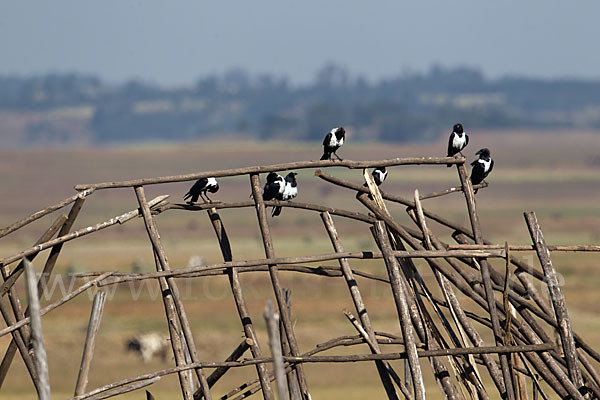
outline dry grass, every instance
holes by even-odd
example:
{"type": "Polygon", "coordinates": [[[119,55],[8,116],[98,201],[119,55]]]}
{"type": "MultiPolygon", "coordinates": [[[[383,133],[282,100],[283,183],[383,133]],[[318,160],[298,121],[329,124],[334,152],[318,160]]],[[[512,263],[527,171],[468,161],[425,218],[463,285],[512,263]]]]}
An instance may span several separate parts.
{"type": "MultiPolygon", "coordinates": [[[[497,163],[489,181],[491,186],[477,196],[484,233],[498,242],[530,243],[522,211],[535,209],[548,243],[583,244],[600,242],[600,141],[595,134],[515,134],[473,133],[467,154],[471,158],[480,147],[489,147],[497,163]]],[[[233,149],[220,143],[191,143],[185,146],[165,145],[105,149],[0,151],[0,174],[4,177],[0,192],[2,200],[1,226],[70,195],[74,184],[163,175],[317,158],[320,154],[320,146],[300,144],[292,146],[273,143],[242,142],[233,149]]],[[[144,364],[124,351],[124,338],[141,331],[165,330],[163,308],[153,283],[146,287],[128,286],[110,288],[91,373],[90,388],[129,376],[171,366],[173,361],[144,364]],[[131,288],[140,296],[134,302],[131,288]]],[[[225,276],[194,280],[179,280],[201,358],[208,360],[224,359],[243,337],[225,276]]],[[[283,284],[293,290],[295,326],[302,351],[338,335],[355,334],[340,311],[353,308],[342,280],[282,273],[283,284]]],[[[65,245],[57,266],[58,274],[68,271],[111,270],[130,271],[134,262],[149,272],[153,268],[151,251],[140,219],[65,245]]],[[[56,397],[68,397],[73,390],[91,304],[90,296],[84,295],[44,318],[44,332],[48,350],[52,388],[56,397]]],[[[600,349],[600,320],[597,270],[599,257],[595,255],[556,254],[554,263],[565,280],[563,288],[575,328],[595,347],[600,349]]],[[[206,213],[171,211],[158,217],[158,225],[173,267],[185,266],[192,255],[201,255],[208,264],[221,260],[206,213]]],[[[314,399],[382,398],[383,394],[372,364],[310,366],[306,368],[314,399]]],[[[271,220],[277,256],[286,256],[332,251],[318,215],[286,208],[280,218],[271,220]]],[[[436,167],[393,168],[383,190],[410,196],[415,188],[425,193],[456,185],[457,176],[454,168],[436,167]]],[[[260,257],[264,255],[253,209],[220,212],[233,244],[234,258],[260,257]]],[[[90,225],[136,207],[132,190],[99,191],[87,200],[76,228],[90,225]]],[[[421,155],[441,155],[445,147],[443,138],[436,144],[420,145],[357,144],[350,142],[339,154],[348,159],[373,159],[421,155]]],[[[306,170],[299,175],[300,200],[361,211],[351,192],[323,183],[306,170]]],[[[361,289],[376,329],[400,333],[388,286],[360,279],[361,289]]],[[[265,300],[273,295],[265,273],[243,274],[242,281],[262,343],[266,340],[262,316],[265,300]]],[[[31,244],[52,220],[48,216],[31,226],[0,240],[0,254],[9,255],[31,244]]],[[[335,219],[346,250],[373,249],[375,244],[362,224],[335,219]]],[[[31,385],[21,361],[17,358],[2,391],[2,399],[32,397],[31,385]]],[[[425,206],[458,222],[467,223],[462,195],[452,195],[426,201],[425,206]]],[[[221,190],[215,197],[224,200],[247,200],[250,186],[245,178],[222,179],[221,190]]],[[[254,374],[252,367],[232,372],[214,390],[222,394],[254,374]]],[[[170,377],[154,385],[152,389],[158,399],[178,398],[176,378],[170,377]]],[[[178,202],[190,184],[182,183],[147,188],[148,197],[169,193],[178,202]]],[[[362,172],[333,169],[330,173],[360,182],[362,172]]],[[[355,262],[358,267],[383,275],[382,265],[372,262],[355,262]]],[[[408,224],[403,207],[391,204],[390,209],[396,218],[408,224]]],[[[0,338],[0,351],[8,346],[8,336],[0,338]]],[[[433,226],[437,233],[447,238],[449,231],[433,226]]],[[[122,398],[139,399],[143,395],[138,392],[122,398]]],[[[430,393],[439,392],[428,378],[430,393]]],[[[35,264],[39,267],[45,257],[43,253],[35,264]]]]}

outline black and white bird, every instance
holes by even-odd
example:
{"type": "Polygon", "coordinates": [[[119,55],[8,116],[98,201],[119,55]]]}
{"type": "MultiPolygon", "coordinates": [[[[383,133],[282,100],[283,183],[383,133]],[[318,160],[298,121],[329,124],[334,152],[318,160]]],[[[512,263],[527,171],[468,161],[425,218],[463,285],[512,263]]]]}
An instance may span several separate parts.
{"type": "MultiPolygon", "coordinates": [[[[263,200],[267,201],[270,200],[288,201],[296,197],[298,193],[296,177],[297,173],[291,172],[287,174],[285,178],[278,174],[271,171],[267,177],[267,181],[263,189],[263,200]]],[[[282,208],[281,206],[274,206],[272,213],[273,217],[280,215],[282,208]]]]}
{"type": "Polygon", "coordinates": [[[388,172],[385,167],[377,167],[372,171],[372,175],[377,186],[379,186],[384,182],[387,177],[388,172]]]}
{"type": "Polygon", "coordinates": [[[284,178],[280,175],[274,172],[270,172],[267,177],[262,196],[264,201],[276,199],[282,195],[285,188],[285,182],[284,178]]]}
{"type": "Polygon", "coordinates": [[[342,159],[337,155],[336,151],[344,144],[345,138],[345,129],[342,127],[338,127],[332,129],[326,136],[323,141],[324,151],[322,156],[319,160],[331,160],[333,154],[340,160],[342,159]]]}
{"type": "MultiPolygon", "coordinates": [[[[489,149],[484,148],[475,153],[480,157],[471,163],[472,169],[470,179],[473,185],[481,184],[485,179],[493,169],[494,163],[493,159],[491,157],[489,149]]],[[[477,193],[477,189],[475,189],[475,193],[477,193]]]]}
{"type": "Polygon", "coordinates": [[[219,189],[219,185],[217,181],[213,176],[208,178],[204,178],[198,179],[185,195],[183,200],[191,199],[187,202],[190,204],[196,203],[200,196],[204,201],[213,202],[207,197],[207,192],[216,193],[219,189]]]}
{"type": "MultiPolygon", "coordinates": [[[[469,139],[468,135],[464,131],[462,124],[458,123],[453,126],[453,131],[449,136],[447,156],[452,157],[459,153],[462,155],[462,150],[467,146],[469,139]]],[[[451,167],[453,164],[447,164],[447,167],[451,167]]]]}

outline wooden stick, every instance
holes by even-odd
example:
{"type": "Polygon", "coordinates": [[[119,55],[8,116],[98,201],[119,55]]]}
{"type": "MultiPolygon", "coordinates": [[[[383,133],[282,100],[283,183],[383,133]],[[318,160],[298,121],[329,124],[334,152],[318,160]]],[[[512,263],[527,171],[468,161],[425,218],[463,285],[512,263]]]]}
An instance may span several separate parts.
{"type": "MultiPolygon", "coordinates": [[[[267,216],[261,192],[260,181],[258,174],[250,174],[250,180],[253,197],[256,205],[256,211],[266,256],[268,258],[274,258],[275,254],[271,238],[267,216]]],[[[269,264],[269,272],[280,315],[283,323],[290,348],[291,354],[295,356],[299,355],[299,351],[290,317],[287,311],[277,268],[277,264],[269,264]]],[[[302,395],[304,400],[310,400],[306,379],[303,367],[301,364],[295,366],[302,395]]]]}
{"type": "MultiPolygon", "coordinates": [[[[457,166],[458,173],[462,184],[473,233],[476,243],[484,245],[475,200],[473,188],[470,179],[468,178],[465,166],[463,164],[457,166]]],[[[496,310],[496,304],[493,292],[490,275],[490,267],[486,260],[480,260],[482,281],[485,290],[485,294],[492,323],[496,344],[501,345],[503,344],[501,327],[496,310]]],[[[500,359],[506,390],[506,395],[508,400],[515,400],[514,395],[514,389],[512,383],[512,374],[510,370],[508,357],[505,355],[500,355],[500,359]]]]}
{"type": "MultiPolygon", "coordinates": [[[[41,316],[42,316],[55,309],[74,298],[96,284],[100,281],[110,276],[113,272],[105,272],[96,278],[82,285],[59,300],[46,307],[41,310],[41,316]]],[[[12,332],[20,327],[30,323],[30,317],[26,317],[26,318],[8,326],[0,331],[0,337],[1,337],[12,332]]],[[[2,303],[0,300],[0,304],[2,303]]]]}
{"type": "MultiPolygon", "coordinates": [[[[287,383],[291,400],[301,400],[302,396],[298,381],[297,372],[286,363],[287,383]]],[[[289,344],[282,321],[280,319],[279,332],[283,355],[286,356],[291,356],[291,352],[289,344]]],[[[288,288],[283,288],[283,293],[287,311],[290,316],[292,315],[291,304],[291,290],[288,288]]]]}
{"type": "MultiPolygon", "coordinates": [[[[563,251],[586,252],[600,252],[600,245],[547,245],[548,251],[563,251]]],[[[445,247],[449,250],[477,250],[504,249],[506,245],[492,244],[449,244],[445,247]]],[[[535,251],[535,246],[531,245],[509,245],[509,251],[535,251]]]]}
{"type": "Polygon", "coordinates": [[[102,291],[98,291],[94,296],[92,308],[88,325],[82,358],[78,376],[74,393],[74,396],[78,396],[85,392],[88,381],[88,377],[95,346],[95,340],[100,324],[103,310],[106,298],[106,292],[102,291]]]}
{"type": "MultiPolygon", "coordinates": [[[[137,382],[120,388],[120,389],[106,393],[100,394],[96,396],[83,397],[90,400],[100,400],[116,396],[136,390],[143,388],[155,383],[161,379],[159,376],[153,378],[137,382]]],[[[154,399],[151,394],[150,398],[154,399]]],[[[150,393],[147,390],[146,393],[150,393]]]]}
{"type": "Polygon", "coordinates": [[[27,294],[31,319],[31,340],[33,345],[35,366],[38,380],[38,398],[41,400],[50,400],[50,387],[48,373],[48,367],[45,346],[44,347],[38,291],[36,289],[36,280],[35,271],[32,264],[25,258],[24,262],[26,282],[27,284],[27,294]]]}
{"type": "MultiPolygon", "coordinates": [[[[358,286],[348,261],[346,258],[340,258],[339,263],[341,270],[355,307],[357,314],[361,320],[362,327],[365,331],[372,346],[371,347],[372,352],[376,354],[381,352],[376,340],[374,331],[358,286]]],[[[389,399],[398,399],[397,395],[390,378],[390,366],[380,362],[376,362],[376,367],[383,385],[389,399]]],[[[342,253],[344,249],[332,219],[328,212],[323,212],[321,217],[335,251],[342,253]]]]}
{"type": "Polygon", "coordinates": [[[557,322],[558,322],[558,330],[561,340],[570,378],[578,389],[581,391],[583,386],[583,380],[580,368],[578,362],[578,357],[570,321],[565,300],[559,285],[555,269],[552,262],[549,251],[546,246],[544,238],[536,216],[534,212],[526,212],[524,214],[532,240],[545,275],[557,322]]]}
{"type": "Polygon", "coordinates": [[[383,223],[378,221],[374,224],[376,232],[381,250],[383,254],[391,284],[394,298],[399,319],[408,356],[415,393],[415,400],[425,400],[425,388],[423,380],[421,368],[419,362],[412,329],[412,324],[406,299],[405,289],[402,284],[400,277],[400,271],[397,259],[394,257],[390,243],[383,223]]]}
{"type": "MultiPolygon", "coordinates": [[[[379,347],[377,342],[372,340],[369,334],[350,312],[344,312],[345,315],[363,338],[364,340],[369,346],[374,354],[381,354],[381,351],[379,347]]],[[[390,375],[396,384],[400,389],[406,400],[411,400],[413,399],[412,395],[407,387],[403,383],[401,379],[394,370],[389,362],[385,361],[384,360],[383,364],[390,375]]]]}
{"type": "Polygon", "coordinates": [[[384,167],[403,165],[432,165],[455,164],[464,164],[465,158],[441,157],[415,157],[411,158],[399,158],[384,160],[363,161],[341,160],[303,161],[263,166],[254,166],[234,169],[210,171],[198,173],[152,178],[147,178],[125,181],[107,182],[92,184],[75,185],[75,190],[116,188],[142,186],[153,184],[189,181],[210,177],[217,177],[248,175],[246,174],[255,175],[262,173],[300,169],[326,167],[344,167],[352,169],[357,169],[379,167],[384,167]]]}
{"type": "MultiPolygon", "coordinates": [[[[4,281],[0,288],[0,297],[7,293],[10,293],[11,306],[14,314],[18,320],[23,319],[25,315],[22,310],[17,292],[13,290],[13,286],[24,270],[24,262],[21,261],[12,273],[8,274],[8,268],[4,267],[0,267],[0,271],[4,281]]],[[[15,341],[11,340],[0,365],[0,388],[2,387],[13,359],[18,348],[15,341]]],[[[67,215],[61,214],[42,235],[35,244],[42,243],[51,239],[58,231],[67,219],[67,215]]],[[[26,328],[20,331],[21,337],[24,343],[29,343],[29,330],[26,328]]],[[[34,260],[38,253],[35,253],[30,256],[30,261],[34,260]]]]}
{"type": "MultiPolygon", "coordinates": [[[[373,223],[375,219],[373,217],[357,212],[337,208],[327,207],[315,204],[311,204],[294,201],[264,201],[265,206],[278,206],[301,209],[322,212],[328,212],[331,214],[369,223],[373,223]]],[[[169,210],[199,211],[211,209],[223,209],[238,208],[255,207],[254,201],[245,201],[243,202],[234,202],[230,203],[222,202],[187,204],[182,204],[166,203],[156,208],[157,211],[162,212],[169,210]]]]}
{"type": "Polygon", "coordinates": [[[288,391],[286,377],[279,332],[279,314],[275,312],[274,313],[272,300],[268,299],[266,305],[264,316],[266,322],[269,339],[269,343],[271,351],[278,395],[278,399],[283,400],[289,400],[289,393],[288,391]]]}
{"type": "MultiPolygon", "coordinates": [[[[46,242],[22,251],[11,256],[0,259],[0,264],[5,266],[11,263],[54,246],[59,245],[66,242],[104,229],[117,224],[122,224],[140,215],[139,210],[136,209],[115,217],[103,222],[67,234],[61,235],[60,232],[58,238],[46,242]]],[[[159,196],[148,202],[149,206],[151,207],[162,202],[168,195],[159,196]]]]}
{"type": "Polygon", "coordinates": [[[36,212],[28,217],[22,219],[14,223],[7,227],[0,230],[0,238],[5,236],[40,218],[59,209],[64,207],[73,202],[79,199],[82,199],[90,195],[94,192],[94,189],[90,189],[88,190],[82,191],[54,205],[45,208],[41,210],[36,212]]]}
{"type": "MultiPolygon", "coordinates": [[[[240,343],[226,359],[225,361],[233,361],[237,360],[250,348],[249,339],[245,339],[240,343]]],[[[221,367],[214,370],[207,378],[208,385],[212,388],[212,386],[231,368],[227,367],[221,367]]]]}
{"type": "MultiPolygon", "coordinates": [[[[463,190],[462,186],[458,186],[460,187],[452,187],[448,189],[442,191],[430,193],[431,194],[420,195],[418,199],[423,200],[438,197],[443,196],[448,194],[462,192],[463,190]]],[[[474,189],[478,189],[487,188],[488,184],[485,182],[482,183],[477,185],[472,186],[474,189]]]]}
{"type": "MultiPolygon", "coordinates": [[[[258,358],[263,356],[255,331],[249,311],[244,297],[239,277],[238,268],[227,268],[227,271],[233,296],[246,339],[250,347],[253,357],[258,358]]],[[[209,209],[208,214],[219,243],[223,258],[225,262],[231,262],[233,258],[231,247],[227,234],[222,221],[216,209],[209,209]]],[[[274,400],[275,398],[268,375],[267,367],[263,364],[257,364],[256,367],[264,398],[270,400],[274,400]]]]}
{"type": "MultiPolygon", "coordinates": [[[[158,278],[160,286],[171,339],[171,343],[177,367],[186,365],[184,348],[182,338],[179,333],[178,320],[178,316],[173,293],[165,277],[158,278]]],[[[157,271],[161,271],[170,269],[167,262],[150,209],[146,200],[143,187],[135,187],[135,193],[138,200],[146,229],[154,250],[155,262],[157,271]]],[[[185,400],[193,400],[193,388],[189,375],[182,371],[178,373],[182,393],[185,400]]]]}

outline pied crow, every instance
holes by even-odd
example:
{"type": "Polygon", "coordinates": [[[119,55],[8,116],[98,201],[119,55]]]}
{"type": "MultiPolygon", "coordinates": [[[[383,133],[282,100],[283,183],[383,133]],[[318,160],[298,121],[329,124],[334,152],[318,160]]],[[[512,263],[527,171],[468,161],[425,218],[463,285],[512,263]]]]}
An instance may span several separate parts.
{"type": "Polygon", "coordinates": [[[196,203],[200,196],[204,201],[213,202],[207,197],[207,192],[216,193],[219,189],[219,185],[217,181],[213,176],[208,178],[202,178],[198,179],[185,195],[183,200],[191,199],[187,202],[190,204],[196,203]]]}
{"type": "Polygon", "coordinates": [[[344,144],[345,138],[345,131],[343,127],[338,127],[332,129],[326,136],[323,141],[324,151],[322,156],[319,160],[332,160],[332,155],[334,155],[340,160],[342,159],[337,155],[336,151],[344,144]]]}
{"type": "MultiPolygon", "coordinates": [[[[462,155],[462,150],[467,146],[469,139],[468,135],[464,131],[462,124],[458,123],[454,125],[453,130],[449,137],[447,155],[448,157],[452,157],[459,153],[462,155]]],[[[447,164],[447,167],[451,167],[453,164],[447,164]]]]}
{"type": "MultiPolygon", "coordinates": [[[[484,148],[475,153],[480,157],[471,163],[472,169],[470,179],[473,185],[481,184],[493,169],[494,163],[493,159],[491,157],[489,149],[484,148]]],[[[476,189],[474,193],[477,193],[477,189],[476,189]]]]}
{"type": "Polygon", "coordinates": [[[387,176],[388,172],[385,167],[377,167],[372,171],[372,175],[377,186],[380,186],[385,180],[387,176]]]}

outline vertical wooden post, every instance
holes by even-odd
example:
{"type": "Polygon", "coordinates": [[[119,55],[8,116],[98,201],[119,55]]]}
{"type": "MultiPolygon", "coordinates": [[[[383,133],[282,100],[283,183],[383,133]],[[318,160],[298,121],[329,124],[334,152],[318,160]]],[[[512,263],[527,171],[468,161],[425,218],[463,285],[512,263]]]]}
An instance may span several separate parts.
{"type": "MultiPolygon", "coordinates": [[[[258,358],[263,356],[246,303],[239,278],[238,268],[233,267],[228,270],[228,276],[233,296],[246,338],[250,345],[250,349],[253,357],[258,358]]],[[[217,237],[224,261],[233,261],[231,246],[227,234],[222,221],[215,208],[208,210],[208,214],[217,237]]],[[[274,394],[271,385],[268,372],[265,364],[257,364],[256,367],[264,398],[268,400],[274,400],[274,394]]]]}
{"type": "MultiPolygon", "coordinates": [[[[466,201],[472,229],[473,235],[477,244],[484,244],[483,238],[481,232],[472,184],[467,175],[465,164],[457,164],[458,171],[466,201]]],[[[490,267],[486,259],[481,259],[480,262],[482,279],[495,339],[496,345],[503,345],[502,331],[496,309],[496,304],[491,282],[490,271],[490,267]]],[[[505,354],[500,354],[499,357],[506,390],[505,395],[508,400],[515,400],[511,369],[509,365],[509,356],[505,354]]]]}
{"type": "MultiPolygon", "coordinates": [[[[347,285],[357,313],[361,321],[361,325],[367,333],[370,341],[373,344],[372,351],[375,355],[380,351],[371,322],[369,317],[359,289],[351,268],[347,259],[343,258],[338,260],[342,273],[347,285]]],[[[335,251],[339,253],[345,252],[332,219],[328,212],[322,212],[321,217],[333,246],[335,251]]],[[[389,399],[397,399],[397,394],[391,381],[390,376],[384,363],[376,360],[375,364],[389,399]]]]}
{"type": "MultiPolygon", "coordinates": [[[[1,388],[10,367],[13,358],[17,350],[17,345],[15,341],[11,340],[0,365],[0,388],[1,388]]],[[[36,242],[35,245],[46,242],[51,239],[67,220],[67,215],[61,214],[42,235],[36,242]]],[[[13,285],[24,269],[24,261],[21,261],[11,274],[11,278],[13,281],[13,285]]],[[[12,301],[12,298],[8,298],[11,300],[11,305],[13,308],[13,312],[17,318],[20,319],[19,315],[27,315],[27,310],[24,314],[20,309],[20,303],[12,301]]],[[[28,328],[20,330],[23,342],[28,344],[29,340],[29,330],[28,328]]],[[[7,266],[2,266],[0,269],[4,281],[6,282],[9,277],[7,266]]],[[[11,292],[13,288],[12,285],[8,295],[18,299],[17,291],[11,292]]],[[[34,253],[29,258],[30,262],[40,253],[34,253]]]]}
{"type": "Polygon", "coordinates": [[[106,298],[106,292],[100,291],[94,295],[92,310],[89,321],[88,326],[81,363],[75,389],[74,396],[78,396],[84,393],[88,382],[88,376],[95,347],[95,340],[101,321],[102,313],[106,298]]]}
{"type": "MultiPolygon", "coordinates": [[[[259,175],[253,172],[250,176],[250,181],[259,225],[263,241],[265,252],[267,258],[274,258],[275,254],[272,242],[267,216],[266,209],[262,197],[259,175]]],[[[286,308],[281,285],[279,277],[277,265],[268,265],[269,272],[280,315],[283,322],[292,356],[298,356],[300,355],[291,320],[286,308]]],[[[304,400],[310,400],[310,396],[307,385],[303,365],[299,363],[293,366],[297,371],[299,383],[304,400]]]]}
{"type": "Polygon", "coordinates": [[[48,373],[48,367],[45,346],[44,347],[41,319],[39,299],[36,287],[36,282],[35,271],[32,264],[26,259],[24,261],[25,273],[27,288],[27,294],[31,319],[31,338],[33,346],[35,367],[38,379],[38,398],[41,400],[50,400],[50,387],[48,373]]]}
{"type": "MultiPolygon", "coordinates": [[[[158,278],[162,294],[173,351],[177,366],[182,366],[186,364],[185,357],[185,352],[183,346],[183,342],[179,332],[177,311],[174,298],[174,294],[166,279],[162,277],[158,278]]],[[[143,187],[135,187],[135,193],[138,200],[148,235],[152,244],[157,271],[161,271],[168,267],[168,263],[161,245],[157,231],[144,192],[143,187]]],[[[186,371],[180,371],[178,374],[183,396],[185,400],[193,400],[193,391],[192,384],[186,371]]]]}
{"type": "Polygon", "coordinates": [[[539,259],[542,266],[558,325],[557,329],[560,335],[567,366],[569,377],[580,392],[584,390],[582,374],[578,362],[578,358],[569,317],[565,300],[559,285],[555,268],[554,267],[540,227],[536,216],[534,212],[525,212],[524,214],[531,237],[539,259]]]}
{"type": "MultiPolygon", "coordinates": [[[[297,372],[293,368],[289,367],[285,369],[288,371],[287,376],[287,380],[290,397],[291,400],[301,400],[302,398],[297,376],[297,372]]],[[[280,319],[280,324],[279,331],[282,350],[284,356],[291,356],[291,353],[289,343],[285,334],[285,329],[281,320],[280,319]]],[[[286,306],[288,313],[291,317],[292,314],[291,307],[291,289],[287,288],[283,288],[283,292],[286,306]]]]}
{"type": "Polygon", "coordinates": [[[284,364],[283,360],[281,344],[279,334],[279,314],[274,311],[272,301],[269,299],[266,304],[266,308],[264,313],[264,317],[267,325],[269,340],[273,361],[274,372],[277,388],[279,400],[289,400],[289,393],[288,391],[284,364]]]}
{"type": "Polygon", "coordinates": [[[406,350],[410,364],[411,373],[415,391],[415,400],[425,400],[425,388],[413,333],[409,310],[406,300],[406,289],[403,285],[400,276],[400,270],[397,259],[394,257],[390,242],[383,222],[377,220],[375,227],[379,245],[383,254],[389,277],[403,335],[406,350]]]}

